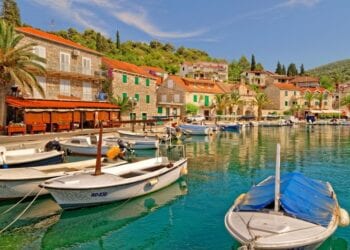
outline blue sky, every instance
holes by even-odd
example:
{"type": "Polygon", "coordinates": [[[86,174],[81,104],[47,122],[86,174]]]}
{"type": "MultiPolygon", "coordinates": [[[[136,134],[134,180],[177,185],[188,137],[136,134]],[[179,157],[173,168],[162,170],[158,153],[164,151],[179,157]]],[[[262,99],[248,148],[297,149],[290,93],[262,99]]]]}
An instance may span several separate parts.
{"type": "Polygon", "coordinates": [[[73,27],[81,31],[87,28],[93,28],[114,39],[116,30],[119,30],[122,41],[130,40],[148,42],[154,39],[164,42],[170,42],[177,47],[182,45],[188,47],[201,49],[207,51],[211,56],[231,61],[245,55],[250,59],[251,54],[269,70],[274,70],[278,60],[286,65],[293,62],[299,65],[303,62],[306,69],[337,60],[350,58],[350,31],[349,20],[350,0],[345,0],[17,0],[21,11],[22,20],[30,25],[47,30],[57,30],[73,27]]]}

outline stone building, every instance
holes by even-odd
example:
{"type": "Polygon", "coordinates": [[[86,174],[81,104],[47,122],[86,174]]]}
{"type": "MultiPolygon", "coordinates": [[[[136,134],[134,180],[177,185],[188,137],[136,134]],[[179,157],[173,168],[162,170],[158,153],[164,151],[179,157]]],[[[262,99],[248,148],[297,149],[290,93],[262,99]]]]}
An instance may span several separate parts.
{"type": "Polygon", "coordinates": [[[179,75],[182,77],[191,78],[199,80],[209,80],[223,82],[227,82],[228,80],[228,64],[224,62],[185,62],[181,65],[180,66],[180,70],[179,75]]]}
{"type": "Polygon", "coordinates": [[[242,72],[241,77],[241,83],[251,85],[256,85],[262,87],[264,87],[275,81],[271,76],[272,76],[275,74],[269,71],[253,70],[255,71],[248,71],[242,72]]]}
{"type": "Polygon", "coordinates": [[[43,96],[35,88],[33,93],[14,84],[11,88],[12,92],[6,100],[8,108],[8,115],[7,120],[14,122],[22,122],[27,126],[34,127],[39,124],[43,125],[47,131],[53,131],[64,128],[69,130],[77,127],[92,126],[99,120],[108,121],[119,119],[119,108],[114,105],[106,103],[105,96],[101,92],[101,54],[98,52],[56,35],[49,33],[30,27],[17,27],[16,32],[22,34],[24,37],[18,46],[32,43],[36,44],[33,48],[33,52],[39,56],[46,59],[46,63],[42,65],[46,68],[46,75],[41,75],[37,72],[32,72],[36,77],[43,90],[45,95],[43,96]]]}
{"type": "Polygon", "coordinates": [[[157,78],[144,70],[140,67],[133,64],[120,61],[104,57],[103,56],[102,62],[111,74],[112,78],[112,89],[114,97],[119,96],[124,98],[128,98],[133,102],[132,110],[122,113],[121,116],[123,120],[132,120],[151,119],[152,117],[157,115],[156,102],[156,89],[157,85],[156,82],[157,78]]]}

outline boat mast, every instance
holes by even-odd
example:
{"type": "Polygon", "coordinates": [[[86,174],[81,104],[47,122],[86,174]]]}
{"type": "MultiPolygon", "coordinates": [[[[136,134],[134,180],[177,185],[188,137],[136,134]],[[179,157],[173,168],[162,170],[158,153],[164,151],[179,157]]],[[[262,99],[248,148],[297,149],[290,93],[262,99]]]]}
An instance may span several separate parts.
{"type": "Polygon", "coordinates": [[[103,128],[101,120],[99,123],[99,137],[97,149],[97,155],[96,162],[95,171],[94,175],[101,175],[101,156],[102,140],[102,132],[103,128]]]}
{"type": "Polygon", "coordinates": [[[280,145],[278,142],[277,146],[276,155],[276,162],[275,179],[275,193],[274,210],[275,212],[279,212],[279,208],[280,190],[280,145]]]}

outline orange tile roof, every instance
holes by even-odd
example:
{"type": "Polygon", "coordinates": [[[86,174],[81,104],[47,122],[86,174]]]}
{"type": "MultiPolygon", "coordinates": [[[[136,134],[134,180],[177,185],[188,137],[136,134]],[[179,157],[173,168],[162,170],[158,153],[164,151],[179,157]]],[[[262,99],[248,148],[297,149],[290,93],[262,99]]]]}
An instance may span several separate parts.
{"type": "Polygon", "coordinates": [[[117,109],[120,107],[113,104],[105,102],[98,102],[78,101],[74,101],[52,100],[45,100],[29,99],[25,99],[11,96],[7,96],[6,98],[6,102],[9,106],[21,108],[38,108],[43,109],[47,108],[52,109],[74,109],[85,108],[108,109],[117,109]]]}
{"type": "Polygon", "coordinates": [[[176,84],[188,92],[205,93],[217,94],[221,94],[225,92],[219,87],[217,83],[212,81],[206,80],[200,80],[189,78],[180,78],[182,77],[172,75],[168,77],[173,80],[176,84]]]}
{"type": "Polygon", "coordinates": [[[317,83],[319,82],[319,78],[315,77],[305,76],[298,76],[291,80],[292,83],[296,83],[311,82],[317,82],[317,83]]]}
{"type": "Polygon", "coordinates": [[[274,83],[273,85],[281,90],[299,91],[301,91],[301,89],[293,84],[287,83],[274,83]]]}
{"type": "Polygon", "coordinates": [[[300,88],[303,93],[308,92],[306,91],[311,92],[321,92],[319,93],[329,92],[328,90],[322,87],[309,88],[307,87],[302,87],[300,88]]]}
{"type": "Polygon", "coordinates": [[[167,72],[163,69],[159,67],[147,66],[140,66],[141,68],[149,72],[150,71],[152,71],[161,73],[165,73],[167,72]]]}
{"type": "Polygon", "coordinates": [[[102,63],[108,67],[113,69],[117,69],[123,71],[139,75],[149,78],[155,79],[156,81],[156,77],[150,74],[146,71],[140,67],[134,64],[129,63],[105,57],[102,57],[102,63]]]}
{"type": "Polygon", "coordinates": [[[88,48],[77,43],[59,36],[49,33],[30,27],[16,27],[16,31],[22,33],[26,35],[30,35],[36,37],[61,44],[78,49],[89,52],[95,54],[102,55],[102,54],[94,50],[88,48]]]}

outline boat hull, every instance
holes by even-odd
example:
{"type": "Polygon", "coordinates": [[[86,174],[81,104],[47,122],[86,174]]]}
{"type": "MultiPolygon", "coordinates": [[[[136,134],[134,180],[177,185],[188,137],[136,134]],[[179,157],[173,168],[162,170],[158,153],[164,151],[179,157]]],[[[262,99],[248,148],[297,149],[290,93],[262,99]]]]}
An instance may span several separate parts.
{"type": "Polygon", "coordinates": [[[173,183],[182,176],[181,170],[182,172],[183,167],[187,167],[187,161],[185,160],[164,174],[157,176],[130,183],[99,188],[79,189],[57,189],[45,186],[46,187],[59,205],[65,209],[73,209],[98,205],[109,203],[116,201],[128,199],[140,196],[157,191],[173,183]]]}
{"type": "MultiPolygon", "coordinates": [[[[65,152],[67,152],[67,154],[85,155],[92,156],[96,156],[97,154],[97,146],[80,146],[68,144],[61,144],[65,152]]],[[[101,154],[105,156],[110,147],[108,146],[102,146],[101,150],[101,154]]]]}
{"type": "Polygon", "coordinates": [[[188,125],[184,124],[186,125],[181,125],[179,126],[181,130],[187,134],[192,135],[209,135],[212,131],[212,129],[206,126],[200,125],[188,125]]]}
{"type": "MultiPolygon", "coordinates": [[[[38,185],[49,178],[48,177],[44,178],[42,178],[27,180],[14,180],[12,181],[0,180],[0,200],[14,199],[19,198],[26,196],[28,197],[36,195],[42,188],[38,185]]],[[[40,192],[40,195],[43,195],[48,194],[48,190],[44,189],[40,192]]],[[[58,174],[57,177],[59,176],[58,174]]]]}
{"type": "MultiPolygon", "coordinates": [[[[7,168],[18,168],[25,167],[42,166],[56,164],[62,163],[64,161],[64,157],[63,152],[62,153],[51,156],[50,157],[36,160],[24,162],[21,162],[13,164],[7,164],[7,168]]],[[[5,167],[2,165],[0,165],[0,169],[5,167]]]]}

